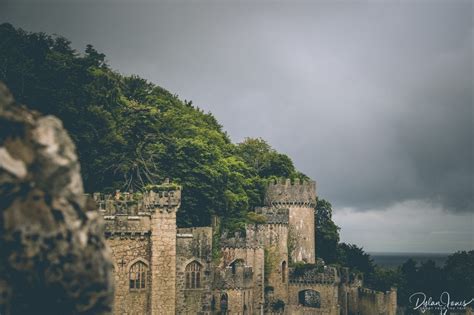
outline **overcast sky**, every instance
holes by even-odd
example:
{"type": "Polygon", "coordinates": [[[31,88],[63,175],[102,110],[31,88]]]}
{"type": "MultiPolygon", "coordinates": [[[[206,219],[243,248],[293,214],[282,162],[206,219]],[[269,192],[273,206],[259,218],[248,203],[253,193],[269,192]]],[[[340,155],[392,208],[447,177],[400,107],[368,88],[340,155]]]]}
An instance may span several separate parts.
{"type": "Polygon", "coordinates": [[[318,195],[334,203],[336,223],[342,226],[342,240],[355,243],[370,251],[450,252],[474,248],[473,152],[473,1],[345,1],[279,2],[261,1],[179,2],[94,0],[90,1],[0,0],[0,22],[9,22],[26,30],[60,34],[71,40],[74,48],[81,50],[89,43],[105,54],[111,67],[125,74],[137,74],[213,113],[236,143],[247,137],[262,137],[278,150],[289,155],[299,169],[318,182],[318,195]]]}

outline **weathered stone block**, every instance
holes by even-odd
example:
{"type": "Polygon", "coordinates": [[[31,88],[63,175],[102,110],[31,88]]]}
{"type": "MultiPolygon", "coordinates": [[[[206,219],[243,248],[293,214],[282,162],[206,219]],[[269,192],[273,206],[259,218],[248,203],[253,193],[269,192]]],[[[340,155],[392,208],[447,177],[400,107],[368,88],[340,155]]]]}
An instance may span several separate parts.
{"type": "Polygon", "coordinates": [[[0,314],[106,314],[111,312],[113,294],[112,267],[108,249],[105,243],[102,220],[93,203],[88,203],[84,196],[78,161],[73,143],[57,118],[50,116],[43,116],[15,103],[5,86],[0,83],[0,314]]]}

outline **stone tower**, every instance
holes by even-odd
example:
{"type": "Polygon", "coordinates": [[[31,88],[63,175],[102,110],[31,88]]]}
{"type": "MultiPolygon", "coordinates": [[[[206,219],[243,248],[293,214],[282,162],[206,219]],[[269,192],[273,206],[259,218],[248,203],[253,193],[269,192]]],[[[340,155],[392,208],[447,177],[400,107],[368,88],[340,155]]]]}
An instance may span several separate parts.
{"type": "Polygon", "coordinates": [[[315,231],[314,208],[316,204],[316,183],[313,181],[301,181],[297,179],[292,183],[289,178],[270,183],[267,189],[265,197],[265,205],[280,208],[289,208],[289,231],[288,239],[291,261],[296,262],[303,261],[309,263],[315,263],[315,231]]]}
{"type": "Polygon", "coordinates": [[[112,252],[114,267],[115,291],[114,314],[137,314],[170,315],[176,314],[176,215],[181,199],[181,187],[166,182],[161,185],[155,185],[143,193],[123,193],[117,192],[113,195],[105,195],[96,192],[93,196],[105,220],[105,233],[107,242],[112,252]]]}
{"type": "Polygon", "coordinates": [[[181,191],[179,188],[155,192],[151,191],[144,195],[144,202],[151,213],[151,235],[150,240],[151,246],[151,265],[152,269],[151,278],[151,315],[175,314],[176,294],[176,236],[177,232],[176,221],[176,214],[180,205],[181,195],[181,191]]]}
{"type": "Polygon", "coordinates": [[[266,280],[265,287],[266,298],[270,303],[281,299],[286,305],[288,302],[288,291],[289,277],[288,266],[289,262],[288,257],[288,240],[289,208],[260,207],[255,209],[255,212],[265,218],[265,223],[253,226],[253,231],[248,230],[247,235],[252,238],[252,231],[256,238],[262,240],[267,254],[270,262],[268,266],[270,269],[266,271],[266,280]]]}

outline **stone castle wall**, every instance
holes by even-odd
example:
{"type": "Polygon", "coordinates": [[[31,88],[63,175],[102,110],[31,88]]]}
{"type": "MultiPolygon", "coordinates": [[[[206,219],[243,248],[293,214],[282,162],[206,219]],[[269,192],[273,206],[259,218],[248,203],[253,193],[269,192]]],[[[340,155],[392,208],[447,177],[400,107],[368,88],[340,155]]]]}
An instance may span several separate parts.
{"type": "Polygon", "coordinates": [[[107,238],[107,242],[112,249],[115,269],[115,279],[120,289],[116,290],[114,306],[116,314],[150,314],[155,315],[176,314],[176,308],[176,213],[180,204],[181,192],[180,188],[170,190],[166,183],[156,187],[157,191],[148,191],[144,193],[138,193],[92,194],[105,220],[105,234],[107,238]],[[142,270],[146,269],[146,284],[144,288],[132,288],[130,281],[132,277],[132,266],[138,262],[142,263],[142,270]]]}
{"type": "Polygon", "coordinates": [[[260,310],[255,310],[252,303],[253,299],[253,291],[250,289],[228,289],[226,290],[215,290],[213,293],[213,309],[211,314],[224,314],[223,309],[221,309],[221,299],[226,298],[227,300],[227,309],[225,314],[240,314],[244,315],[249,314],[260,314],[260,310]]]}
{"type": "Polygon", "coordinates": [[[138,314],[145,314],[149,313],[151,309],[150,300],[151,289],[150,285],[151,281],[150,263],[151,251],[151,244],[149,235],[142,237],[131,237],[131,235],[112,235],[107,237],[107,242],[112,251],[114,267],[115,292],[114,299],[114,313],[127,315],[138,314]],[[130,290],[129,283],[129,272],[133,264],[140,261],[144,263],[148,268],[146,283],[147,283],[145,290],[130,290]]]}
{"type": "Polygon", "coordinates": [[[140,237],[145,235],[149,235],[151,230],[151,216],[149,215],[132,216],[128,215],[104,215],[105,227],[105,233],[108,237],[112,235],[118,237],[122,235],[132,235],[132,237],[140,237]]]}
{"type": "Polygon", "coordinates": [[[252,295],[253,299],[253,303],[252,307],[254,311],[259,310],[263,307],[264,301],[264,247],[242,247],[234,248],[229,246],[222,248],[222,257],[218,268],[226,268],[233,262],[240,259],[244,261],[245,265],[251,267],[253,271],[253,290],[252,295]]]}
{"type": "Polygon", "coordinates": [[[340,276],[335,268],[320,266],[307,270],[302,274],[294,273],[290,262],[315,263],[314,224],[315,182],[285,182],[270,184],[266,197],[267,206],[255,209],[256,213],[264,217],[264,222],[247,225],[246,233],[223,234],[219,244],[221,255],[218,263],[213,261],[213,227],[176,228],[176,213],[179,207],[181,191],[153,191],[142,194],[120,194],[106,195],[94,194],[94,199],[99,203],[101,212],[105,220],[105,235],[114,255],[114,275],[117,286],[115,308],[115,314],[195,314],[210,315],[220,312],[221,305],[227,305],[227,314],[254,314],[262,312],[273,314],[272,303],[283,302],[285,306],[285,314],[346,315],[353,313],[395,315],[396,305],[396,291],[385,293],[362,289],[362,282],[354,283],[350,281],[347,270],[342,270],[340,276]],[[131,266],[140,260],[148,269],[146,290],[130,290],[129,279],[131,266]],[[301,306],[300,293],[306,290],[317,291],[320,299],[320,307],[301,306]],[[199,266],[199,287],[189,287],[187,266],[199,266]]]}
{"type": "Polygon", "coordinates": [[[290,283],[289,288],[289,305],[286,310],[287,314],[291,314],[332,315],[339,315],[338,296],[338,288],[337,284],[330,285],[326,284],[320,284],[316,283],[312,284],[294,284],[290,283]],[[311,290],[317,291],[320,295],[320,307],[318,308],[304,307],[300,305],[298,298],[300,291],[311,290]]]}
{"type": "Polygon", "coordinates": [[[315,227],[314,208],[316,204],[316,183],[313,181],[304,181],[296,180],[292,183],[289,179],[269,183],[265,197],[265,205],[277,208],[285,208],[289,209],[289,238],[291,253],[289,253],[293,262],[298,262],[303,261],[309,263],[315,263],[315,227]]]}
{"type": "Polygon", "coordinates": [[[212,260],[212,227],[197,227],[195,228],[179,228],[177,233],[176,264],[177,279],[176,286],[177,295],[176,300],[176,312],[179,314],[208,314],[211,310],[211,302],[212,296],[211,292],[212,280],[212,270],[211,266],[212,260]],[[201,266],[200,275],[200,284],[199,288],[190,288],[186,287],[186,267],[196,262],[201,266]]]}
{"type": "MultiPolygon", "coordinates": [[[[289,274],[288,247],[288,209],[281,209],[286,215],[276,220],[274,215],[267,215],[267,222],[276,222],[274,223],[270,223],[253,225],[249,225],[247,229],[247,236],[262,239],[267,257],[268,265],[271,269],[266,271],[265,287],[272,289],[272,298],[275,300],[282,300],[285,304],[288,303],[288,278],[289,274]]],[[[282,216],[281,211],[278,211],[277,216],[282,216]]]]}
{"type": "Polygon", "coordinates": [[[290,206],[289,227],[289,237],[292,244],[292,249],[290,254],[293,262],[298,262],[315,263],[315,229],[314,208],[309,206],[301,205],[290,206]]]}
{"type": "Polygon", "coordinates": [[[177,206],[171,207],[161,208],[152,215],[151,230],[151,244],[152,287],[151,298],[152,300],[151,309],[151,315],[171,315],[176,313],[176,239],[177,230],[176,223],[176,216],[177,206]]]}
{"type": "Polygon", "coordinates": [[[358,310],[361,314],[374,315],[396,315],[396,309],[397,293],[396,289],[385,292],[376,291],[364,288],[358,288],[358,310]]]}
{"type": "MultiPolygon", "coordinates": [[[[173,190],[156,191],[150,190],[143,193],[131,193],[118,191],[113,194],[92,193],[92,197],[97,204],[103,215],[114,215],[118,214],[137,215],[153,212],[157,209],[162,209],[172,207],[179,207],[181,199],[181,191],[179,187],[177,189],[173,190]]],[[[165,183],[162,185],[166,185],[169,183],[165,183]]]]}
{"type": "Polygon", "coordinates": [[[305,204],[315,206],[316,200],[316,185],[315,181],[306,181],[308,180],[301,181],[297,179],[292,183],[290,179],[284,179],[274,182],[270,183],[267,189],[264,201],[266,206],[272,206],[278,204],[305,204]]]}

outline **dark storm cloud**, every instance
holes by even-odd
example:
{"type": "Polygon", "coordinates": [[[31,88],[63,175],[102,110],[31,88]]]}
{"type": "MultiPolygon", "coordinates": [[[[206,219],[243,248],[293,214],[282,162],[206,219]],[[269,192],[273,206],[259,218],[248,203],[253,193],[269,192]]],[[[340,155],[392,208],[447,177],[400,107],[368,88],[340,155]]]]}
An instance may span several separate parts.
{"type": "Polygon", "coordinates": [[[318,181],[320,194],[338,206],[364,210],[385,208],[407,200],[423,200],[453,212],[473,211],[473,63],[473,42],[472,1],[356,2],[279,3],[275,2],[217,2],[168,4],[105,1],[79,2],[70,0],[61,2],[9,1],[1,10],[0,19],[29,30],[61,34],[72,40],[75,47],[82,48],[89,42],[106,54],[112,67],[126,73],[137,73],[214,113],[236,142],[247,136],[265,138],[276,148],[290,155],[301,170],[318,181]]]}

